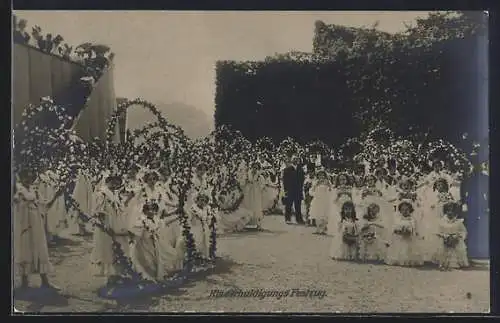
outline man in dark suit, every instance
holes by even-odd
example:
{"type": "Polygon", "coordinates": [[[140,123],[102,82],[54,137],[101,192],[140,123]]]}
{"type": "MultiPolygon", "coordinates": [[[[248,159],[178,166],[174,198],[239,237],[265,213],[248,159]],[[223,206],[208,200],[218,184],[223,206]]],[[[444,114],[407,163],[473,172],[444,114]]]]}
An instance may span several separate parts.
{"type": "Polygon", "coordinates": [[[303,197],[303,187],[305,179],[305,176],[302,165],[300,163],[298,158],[293,158],[292,162],[287,164],[287,165],[283,172],[283,186],[285,194],[284,202],[285,206],[285,220],[287,224],[291,222],[292,205],[293,206],[295,213],[296,222],[299,224],[304,224],[301,212],[301,205],[303,197]]]}

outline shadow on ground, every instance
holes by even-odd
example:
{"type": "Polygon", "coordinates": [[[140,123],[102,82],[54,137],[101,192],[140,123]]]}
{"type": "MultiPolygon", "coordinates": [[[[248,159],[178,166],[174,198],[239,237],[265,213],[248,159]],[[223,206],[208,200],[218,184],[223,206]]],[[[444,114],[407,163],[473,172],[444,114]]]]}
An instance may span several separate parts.
{"type": "Polygon", "coordinates": [[[249,236],[263,234],[268,235],[275,236],[287,233],[287,231],[281,230],[271,230],[263,228],[263,229],[250,228],[246,228],[242,231],[236,232],[230,232],[217,234],[217,236],[222,238],[235,237],[249,236]]]}
{"type": "Polygon", "coordinates": [[[153,307],[158,305],[161,299],[165,299],[169,300],[175,298],[181,297],[187,293],[187,289],[202,281],[211,281],[210,276],[215,275],[221,275],[230,274],[234,266],[238,266],[235,262],[228,258],[218,258],[214,268],[196,273],[192,275],[180,286],[163,290],[139,297],[117,300],[111,304],[105,304],[100,311],[109,312],[125,312],[129,311],[146,312],[150,310],[153,307]]]}
{"type": "Polygon", "coordinates": [[[54,290],[42,288],[37,288],[29,287],[27,288],[18,288],[14,290],[14,299],[17,301],[23,301],[29,303],[23,310],[27,312],[34,313],[41,312],[44,307],[48,306],[61,307],[69,306],[68,297],[54,290]]]}
{"type": "Polygon", "coordinates": [[[69,247],[73,246],[73,247],[81,245],[83,241],[60,237],[58,237],[50,242],[48,247],[52,250],[57,250],[60,248],[69,247]]]}
{"type": "Polygon", "coordinates": [[[49,244],[49,250],[51,261],[53,265],[60,265],[63,261],[69,257],[76,256],[80,256],[74,252],[75,248],[80,246],[85,242],[82,240],[74,240],[60,237],[50,243],[49,244]]]}

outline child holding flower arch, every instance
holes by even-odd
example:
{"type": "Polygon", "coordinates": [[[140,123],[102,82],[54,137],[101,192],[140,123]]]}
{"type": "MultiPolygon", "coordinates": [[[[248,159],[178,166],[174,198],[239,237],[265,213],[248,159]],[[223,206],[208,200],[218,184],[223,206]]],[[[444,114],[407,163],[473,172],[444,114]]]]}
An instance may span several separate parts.
{"type": "Polygon", "coordinates": [[[60,289],[50,283],[47,275],[52,268],[49,257],[48,246],[44,224],[44,220],[46,205],[43,204],[36,189],[36,176],[34,170],[24,168],[19,173],[15,185],[15,190],[13,198],[13,230],[14,239],[13,243],[14,249],[14,267],[21,278],[21,288],[25,289],[29,287],[29,275],[35,273],[40,274],[42,288],[60,289]]]}

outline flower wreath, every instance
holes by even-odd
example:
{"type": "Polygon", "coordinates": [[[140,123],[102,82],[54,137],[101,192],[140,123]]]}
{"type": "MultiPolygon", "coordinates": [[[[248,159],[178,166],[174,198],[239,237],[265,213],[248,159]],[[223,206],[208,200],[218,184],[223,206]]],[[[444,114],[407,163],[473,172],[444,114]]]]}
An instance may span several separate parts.
{"type": "MultiPolygon", "coordinates": [[[[125,157],[126,145],[108,145],[102,144],[96,139],[88,146],[77,140],[74,132],[66,129],[66,125],[71,121],[70,117],[65,115],[65,107],[58,107],[49,99],[44,98],[39,106],[31,106],[26,109],[20,124],[22,131],[14,131],[18,135],[15,139],[16,159],[16,170],[27,164],[38,172],[51,167],[56,167],[65,184],[62,189],[65,194],[67,204],[76,211],[78,217],[85,222],[91,222],[112,237],[115,257],[114,261],[123,265],[125,269],[125,275],[134,279],[142,279],[141,275],[134,270],[130,260],[125,254],[114,238],[116,234],[100,222],[97,218],[82,212],[78,204],[71,195],[69,188],[75,181],[79,169],[84,169],[96,161],[102,170],[105,166],[101,162],[118,164],[115,157],[125,157]],[[64,125],[53,128],[44,128],[36,125],[45,123],[40,122],[42,116],[47,113],[56,113],[57,119],[64,125]],[[106,156],[106,159],[101,159],[100,156],[106,156]],[[107,150],[109,154],[105,153],[103,149],[107,150]]],[[[185,174],[176,182],[182,184],[186,190],[189,176],[185,169],[191,155],[189,141],[177,127],[171,125],[170,132],[174,131],[176,140],[173,144],[173,152],[177,174],[185,174]]],[[[188,260],[192,259],[189,252],[190,240],[192,240],[189,224],[185,224],[183,232],[185,238],[188,242],[188,251],[187,256],[188,260]]],[[[211,237],[211,255],[215,258],[215,236],[211,237]]],[[[131,105],[138,104],[144,101],[135,100],[128,103],[131,105]]],[[[113,137],[108,130],[108,139],[113,137]]],[[[146,105],[155,109],[153,105],[146,103],[146,105]]],[[[180,213],[186,218],[185,211],[180,213]]],[[[109,129],[115,129],[111,125],[109,129]]],[[[176,181],[172,181],[174,185],[176,181]]]]}

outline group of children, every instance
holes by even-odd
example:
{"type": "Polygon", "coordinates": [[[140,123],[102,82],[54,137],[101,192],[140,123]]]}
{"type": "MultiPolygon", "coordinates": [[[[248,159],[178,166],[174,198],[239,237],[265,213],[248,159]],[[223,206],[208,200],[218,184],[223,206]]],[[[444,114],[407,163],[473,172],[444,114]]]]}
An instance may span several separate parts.
{"type": "Polygon", "coordinates": [[[436,160],[433,164],[433,171],[417,180],[394,172],[392,177],[387,176],[389,170],[378,168],[373,174],[361,175],[342,173],[335,176],[321,168],[309,174],[306,195],[308,222],[316,227],[315,234],[327,234],[332,236],[330,255],[333,259],[383,262],[390,265],[417,266],[427,263],[434,263],[444,270],[467,267],[468,263],[466,244],[467,232],[462,215],[463,210],[460,194],[460,177],[443,170],[443,163],[436,160]]]}
{"type": "MultiPolygon", "coordinates": [[[[63,182],[55,169],[38,174],[28,169],[21,170],[16,177],[13,202],[14,218],[14,262],[24,287],[28,286],[30,273],[40,273],[43,287],[58,289],[46,277],[51,268],[47,244],[63,230],[69,229],[74,234],[83,234],[87,231],[93,231],[94,246],[91,256],[91,263],[97,275],[104,275],[112,283],[124,272],[123,264],[116,262],[116,244],[120,245],[123,252],[131,261],[134,270],[150,280],[160,281],[170,274],[183,268],[186,257],[186,242],[180,217],[177,187],[169,171],[158,162],[147,167],[133,166],[126,175],[120,175],[116,168],[98,175],[81,168],[77,173],[71,200],[78,206],[68,204],[63,182]],[[91,218],[85,221],[79,211],[91,218]]],[[[416,266],[432,261],[444,270],[468,266],[466,245],[467,231],[463,222],[460,200],[460,178],[445,171],[441,162],[434,162],[434,170],[417,181],[387,170],[376,169],[374,174],[360,175],[342,173],[335,175],[322,168],[308,173],[305,185],[306,218],[309,224],[316,227],[316,234],[329,234],[332,238],[330,254],[333,259],[384,262],[389,265],[416,266]]],[[[203,258],[210,257],[211,222],[214,215],[217,221],[217,232],[240,231],[249,225],[261,229],[265,210],[276,204],[278,189],[277,178],[272,179],[264,170],[260,161],[241,164],[229,186],[213,194],[214,186],[208,175],[208,166],[201,162],[195,169],[191,187],[184,206],[197,254],[203,258]],[[218,203],[210,203],[215,195],[218,203]]]]}
{"type": "MultiPolygon", "coordinates": [[[[95,275],[107,277],[110,283],[114,283],[125,270],[122,264],[116,262],[116,244],[120,245],[122,252],[129,258],[134,270],[149,280],[160,281],[170,274],[183,268],[186,257],[186,242],[180,217],[177,185],[172,183],[173,178],[166,167],[162,167],[161,162],[153,162],[147,167],[133,165],[126,174],[120,174],[116,167],[105,172],[95,173],[83,168],[76,171],[74,187],[69,199],[65,194],[64,184],[55,169],[38,174],[27,169],[18,174],[15,184],[14,209],[15,231],[14,237],[15,265],[22,278],[22,286],[27,287],[29,273],[40,273],[45,287],[58,288],[48,283],[47,274],[50,269],[48,246],[51,241],[56,241],[62,231],[77,235],[92,234],[94,243],[90,263],[95,275]]],[[[194,171],[190,189],[187,193],[184,209],[187,216],[197,255],[206,259],[210,257],[211,221],[215,215],[217,233],[239,231],[251,225],[260,230],[266,204],[270,203],[270,194],[263,193],[270,185],[258,161],[253,163],[243,163],[232,179],[226,179],[226,183],[235,183],[213,194],[214,186],[205,163],[199,163],[194,171]],[[215,209],[212,199],[215,195],[217,200],[215,209]]]]}

